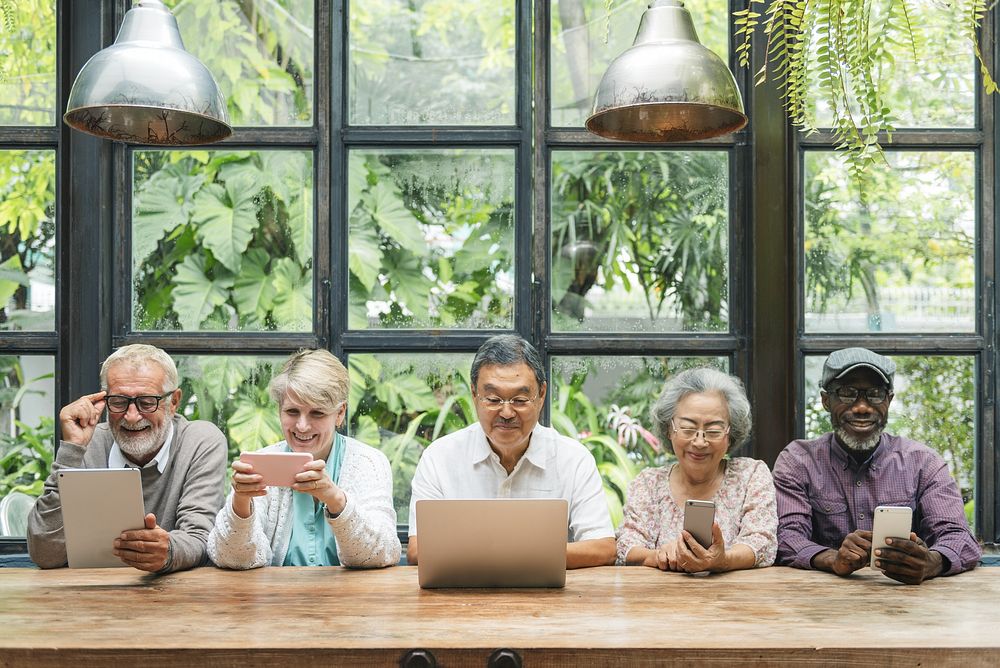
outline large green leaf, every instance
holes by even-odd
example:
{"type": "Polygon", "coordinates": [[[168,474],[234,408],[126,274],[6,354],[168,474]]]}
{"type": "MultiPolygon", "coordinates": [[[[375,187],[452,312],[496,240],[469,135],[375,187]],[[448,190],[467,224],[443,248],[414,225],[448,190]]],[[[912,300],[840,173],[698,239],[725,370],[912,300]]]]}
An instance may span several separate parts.
{"type": "Polygon", "coordinates": [[[197,192],[204,184],[204,176],[200,174],[190,175],[179,165],[170,165],[155,173],[141,188],[136,194],[134,206],[132,237],[132,257],[133,267],[138,267],[153,251],[164,234],[180,225],[187,224],[197,192]]]}
{"type": "Polygon", "coordinates": [[[356,426],[352,434],[352,437],[362,442],[377,448],[380,446],[381,442],[379,427],[373,418],[367,415],[362,415],[358,417],[356,426]]]}
{"type": "Polygon", "coordinates": [[[379,239],[374,229],[360,221],[356,223],[360,217],[354,216],[351,220],[348,243],[349,257],[349,269],[365,287],[369,292],[378,280],[383,256],[379,244],[379,239]]]}
{"type": "Polygon", "coordinates": [[[311,329],[313,314],[312,270],[303,271],[295,261],[288,258],[282,258],[274,262],[272,269],[275,294],[273,314],[282,328],[293,329],[311,329]]]}
{"type": "Polygon", "coordinates": [[[393,292],[396,301],[411,311],[417,320],[423,320],[427,315],[430,286],[428,279],[424,276],[422,271],[423,267],[419,259],[407,253],[396,252],[384,255],[383,262],[385,270],[390,279],[389,289],[393,292]]]}
{"type": "Polygon", "coordinates": [[[362,195],[362,199],[373,222],[388,236],[401,247],[418,256],[425,256],[428,252],[428,246],[418,220],[406,207],[399,193],[390,183],[380,180],[370,191],[362,195]]]}
{"type": "Polygon", "coordinates": [[[438,404],[432,390],[424,380],[410,373],[406,373],[387,379],[375,386],[376,397],[389,407],[390,412],[396,412],[430,411],[438,408],[438,404]]]}
{"type": "Polygon", "coordinates": [[[234,282],[232,276],[220,271],[224,276],[211,279],[205,273],[205,257],[200,255],[189,255],[177,268],[173,281],[174,287],[173,291],[174,309],[184,329],[189,330],[196,330],[204,320],[217,307],[226,302],[229,290],[234,282]]]}
{"type": "Polygon", "coordinates": [[[306,188],[311,194],[312,186],[312,179],[311,162],[308,154],[301,151],[263,151],[259,154],[262,167],[263,182],[270,187],[277,197],[288,205],[298,196],[299,191],[306,188]]]}
{"type": "Polygon", "coordinates": [[[243,401],[227,421],[229,441],[243,451],[254,451],[283,439],[279,417],[275,408],[270,406],[259,406],[249,401],[243,401]]]}
{"type": "Polygon", "coordinates": [[[257,320],[263,320],[267,313],[273,308],[275,292],[275,288],[271,278],[266,271],[269,255],[263,249],[255,248],[246,253],[241,272],[234,282],[233,297],[239,314],[257,320]]]}
{"type": "Polygon", "coordinates": [[[202,189],[195,197],[195,208],[192,219],[198,227],[198,234],[205,247],[211,250],[216,259],[233,273],[240,273],[243,254],[246,250],[258,225],[255,206],[253,198],[256,193],[252,184],[246,179],[230,179],[224,188],[217,184],[211,184],[202,189]]]}
{"type": "Polygon", "coordinates": [[[303,267],[314,258],[313,237],[313,190],[309,183],[300,186],[289,200],[287,206],[288,216],[287,223],[293,243],[296,257],[303,267]]]}

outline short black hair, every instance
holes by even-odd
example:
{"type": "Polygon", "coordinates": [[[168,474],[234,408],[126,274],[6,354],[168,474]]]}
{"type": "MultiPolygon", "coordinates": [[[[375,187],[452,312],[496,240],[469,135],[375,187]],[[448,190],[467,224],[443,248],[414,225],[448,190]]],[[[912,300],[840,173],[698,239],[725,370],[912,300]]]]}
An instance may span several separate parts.
{"type": "Polygon", "coordinates": [[[520,363],[525,363],[531,368],[540,389],[545,383],[545,375],[538,352],[530,343],[518,335],[510,334],[504,334],[491,337],[478,349],[471,367],[471,384],[474,392],[476,388],[480,371],[483,366],[496,365],[512,365],[520,363]]]}

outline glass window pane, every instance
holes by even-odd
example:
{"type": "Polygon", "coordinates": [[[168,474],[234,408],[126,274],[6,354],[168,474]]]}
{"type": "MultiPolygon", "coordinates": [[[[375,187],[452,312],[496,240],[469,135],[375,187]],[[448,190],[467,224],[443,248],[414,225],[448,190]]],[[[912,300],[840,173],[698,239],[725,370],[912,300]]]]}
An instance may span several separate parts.
{"type": "MultiPolygon", "coordinates": [[[[55,416],[54,358],[50,356],[28,355],[0,355],[0,499],[16,491],[34,497],[41,494],[44,482],[49,473],[54,455],[55,416]]],[[[28,508],[24,508],[23,513],[19,511],[8,532],[0,535],[21,537],[26,534],[20,518],[26,519],[28,508]]]]}
{"type": "MultiPolygon", "coordinates": [[[[966,506],[966,515],[970,525],[974,525],[976,418],[976,365],[973,356],[918,355],[914,356],[893,356],[897,369],[894,381],[894,395],[888,415],[886,433],[902,436],[925,444],[941,454],[957,482],[966,506]]],[[[829,415],[822,405],[818,386],[825,356],[807,356],[805,360],[805,424],[806,438],[815,438],[831,430],[829,415]]]]}
{"type": "Polygon", "coordinates": [[[515,0],[510,0],[365,0],[350,2],[348,110],[349,124],[361,125],[513,125],[515,121],[516,91],[515,74],[515,0]]]}
{"type": "MultiPolygon", "coordinates": [[[[592,108],[594,94],[608,65],[620,54],[632,45],[644,10],[650,4],[648,0],[552,0],[551,7],[551,125],[555,127],[582,127],[592,108]]],[[[728,63],[728,3],[723,0],[686,0],[684,4],[691,14],[701,42],[728,63]]]]}
{"type": "Polygon", "coordinates": [[[136,151],[133,162],[132,243],[133,325],[136,330],[312,331],[313,316],[313,169],[310,151],[136,151]]]}
{"type": "Polygon", "coordinates": [[[514,151],[505,149],[443,149],[439,150],[352,150],[349,160],[349,325],[352,329],[375,328],[511,328],[513,323],[514,265],[514,151]]]}
{"type": "Polygon", "coordinates": [[[662,447],[649,413],[669,376],[682,370],[699,366],[711,366],[728,372],[728,360],[723,357],[627,357],[590,356],[586,357],[553,357],[550,403],[551,425],[561,433],[578,440],[589,448],[596,460],[604,482],[605,492],[615,526],[620,526],[628,483],[646,466],[661,466],[673,461],[673,457],[662,447]]]}
{"type": "Polygon", "coordinates": [[[284,440],[279,417],[279,409],[269,397],[268,386],[273,375],[279,372],[285,357],[198,355],[173,355],[181,379],[182,397],[182,414],[190,420],[200,419],[212,422],[227,436],[230,462],[244,451],[253,451],[284,440]]]}
{"type": "Polygon", "coordinates": [[[411,492],[410,482],[423,449],[438,437],[462,429],[477,420],[470,390],[469,375],[473,354],[393,354],[354,354],[349,356],[348,368],[351,381],[350,398],[348,402],[350,433],[352,437],[382,450],[388,458],[393,472],[394,501],[398,524],[407,525],[411,492]]]}
{"type": "Polygon", "coordinates": [[[553,329],[564,331],[622,331],[626,332],[723,331],[728,329],[728,259],[729,209],[728,154],[716,151],[624,152],[559,151],[552,154],[552,206],[551,227],[553,329]]]}
{"type": "Polygon", "coordinates": [[[18,0],[0,3],[0,114],[0,125],[23,126],[53,126],[56,118],[56,2],[52,0],[18,0]]]}
{"type": "Polygon", "coordinates": [[[0,330],[54,331],[55,278],[55,152],[46,150],[2,150],[0,154],[0,330]]]}
{"type": "Polygon", "coordinates": [[[834,152],[807,152],[805,159],[805,329],[810,332],[902,331],[907,332],[970,332],[975,330],[975,255],[976,191],[975,158],[972,152],[916,152],[886,151],[887,165],[871,165],[863,176],[862,191],[834,152]]]}
{"type": "MultiPolygon", "coordinates": [[[[893,57],[876,72],[883,101],[892,111],[895,128],[934,128],[971,127],[975,125],[976,73],[977,66],[972,45],[963,31],[956,28],[954,7],[932,0],[915,0],[905,4],[906,17],[896,17],[897,25],[902,26],[904,20],[919,28],[917,53],[920,57],[919,63],[915,61],[910,43],[900,29],[890,26],[880,43],[891,49],[893,57]]],[[[816,109],[816,121],[819,126],[832,126],[832,112],[827,104],[816,109]]],[[[881,4],[875,12],[884,11],[890,4],[881,4]]],[[[819,82],[814,80],[811,85],[816,88],[819,82]]],[[[879,21],[873,17],[872,24],[879,21]]]]}
{"type": "Polygon", "coordinates": [[[314,37],[314,0],[215,0],[211,2],[191,2],[184,0],[164,0],[173,12],[187,49],[206,65],[218,83],[226,100],[231,123],[240,126],[286,126],[311,125],[313,118],[314,37]]]}

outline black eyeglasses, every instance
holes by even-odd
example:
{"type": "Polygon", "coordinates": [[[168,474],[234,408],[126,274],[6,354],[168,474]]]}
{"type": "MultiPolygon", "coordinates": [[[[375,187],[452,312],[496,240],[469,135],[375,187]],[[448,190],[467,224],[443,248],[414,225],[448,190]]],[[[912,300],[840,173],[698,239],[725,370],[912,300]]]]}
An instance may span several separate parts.
{"type": "Polygon", "coordinates": [[[861,389],[848,386],[843,386],[828,390],[840,401],[846,404],[853,405],[861,396],[869,404],[874,406],[882,404],[888,397],[892,393],[887,388],[881,387],[874,387],[866,389],[861,389]]]}
{"type": "Polygon", "coordinates": [[[154,412],[158,409],[160,401],[165,398],[170,396],[173,391],[160,395],[144,395],[133,397],[122,395],[109,395],[105,397],[107,409],[112,413],[126,413],[130,406],[133,402],[140,413],[150,413],[154,412]]]}

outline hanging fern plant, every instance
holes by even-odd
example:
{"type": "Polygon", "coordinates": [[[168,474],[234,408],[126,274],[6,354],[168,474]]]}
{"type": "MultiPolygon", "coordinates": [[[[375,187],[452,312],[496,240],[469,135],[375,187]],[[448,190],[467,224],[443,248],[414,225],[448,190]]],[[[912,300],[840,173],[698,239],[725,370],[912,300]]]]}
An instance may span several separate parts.
{"type": "MultiPolygon", "coordinates": [[[[918,19],[917,0],[750,0],[747,9],[735,12],[738,43],[737,56],[740,66],[749,67],[751,56],[751,39],[756,32],[766,36],[765,63],[755,74],[756,86],[771,77],[777,82],[787,116],[792,124],[809,134],[818,129],[814,111],[820,103],[828,109],[838,148],[845,150],[851,170],[857,174],[882,155],[879,132],[890,136],[894,129],[892,111],[886,101],[883,73],[890,72],[896,59],[911,58],[918,64],[926,47],[925,24],[918,19]]],[[[997,86],[986,65],[979,47],[977,30],[987,11],[985,0],[954,0],[938,7],[973,45],[986,94],[997,92],[997,86]]]]}

